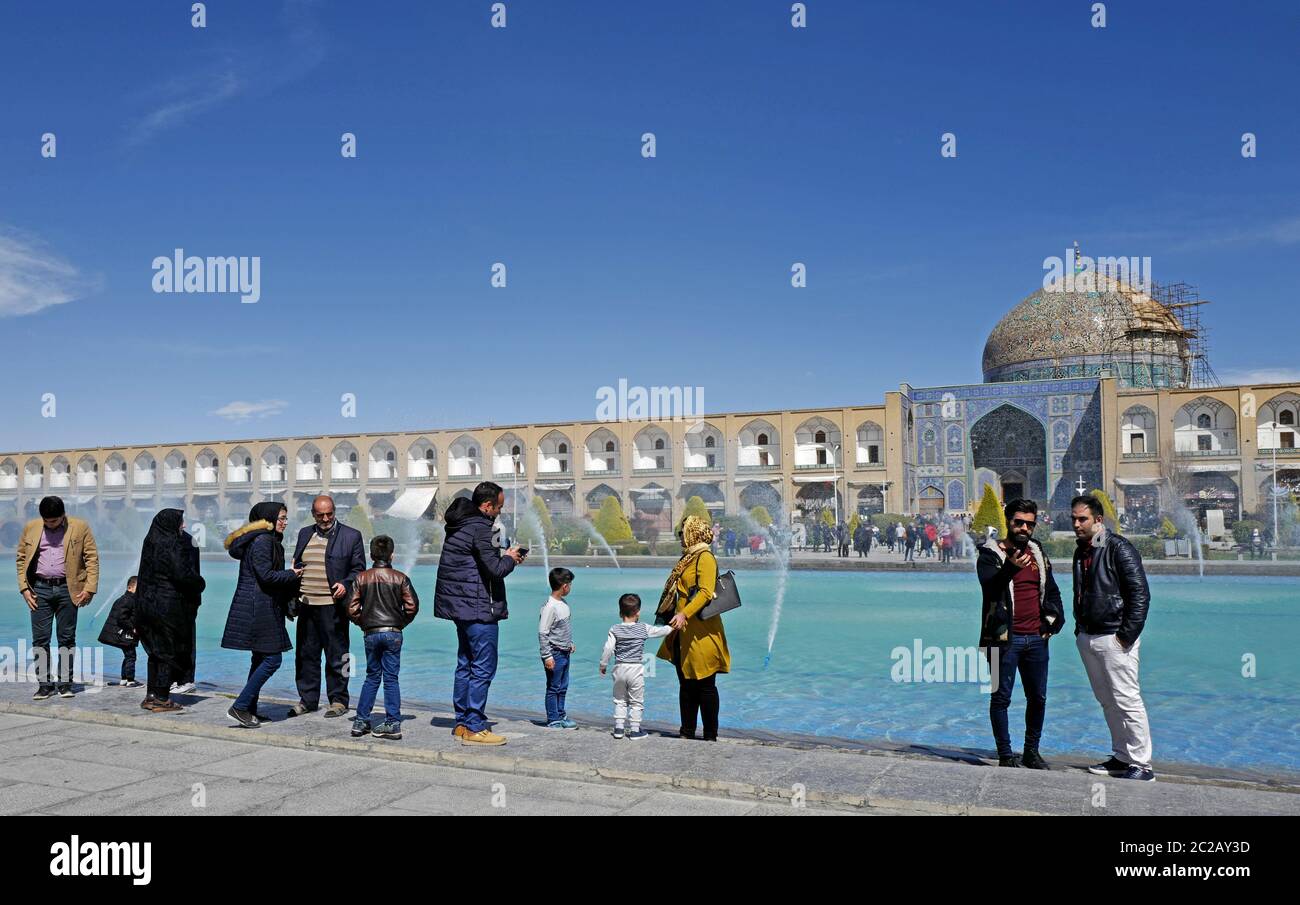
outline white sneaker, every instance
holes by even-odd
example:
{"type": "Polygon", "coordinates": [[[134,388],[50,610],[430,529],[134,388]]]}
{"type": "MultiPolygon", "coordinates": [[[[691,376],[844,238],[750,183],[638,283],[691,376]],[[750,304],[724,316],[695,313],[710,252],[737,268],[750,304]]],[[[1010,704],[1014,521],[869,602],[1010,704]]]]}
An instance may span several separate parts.
{"type": "Polygon", "coordinates": [[[188,682],[186,683],[175,683],[171,686],[170,691],[171,694],[186,694],[195,690],[196,686],[194,682],[188,682]]]}

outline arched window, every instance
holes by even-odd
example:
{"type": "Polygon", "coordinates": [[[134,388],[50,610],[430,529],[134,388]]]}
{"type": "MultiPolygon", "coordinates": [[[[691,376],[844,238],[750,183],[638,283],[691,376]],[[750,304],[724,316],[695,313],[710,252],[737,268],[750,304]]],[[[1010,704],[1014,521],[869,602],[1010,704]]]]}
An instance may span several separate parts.
{"type": "Polygon", "coordinates": [[[819,430],[815,432],[814,442],[819,443],[825,443],[827,436],[825,430],[819,430]]]}
{"type": "Polygon", "coordinates": [[[605,451],[611,453],[615,451],[615,445],[613,441],[606,441],[605,446],[605,451]]]}
{"type": "Polygon", "coordinates": [[[478,457],[478,452],[476,447],[470,446],[467,452],[469,458],[474,459],[478,457]]]}
{"type": "Polygon", "coordinates": [[[1198,429],[1212,429],[1212,419],[1210,415],[1206,413],[1202,413],[1197,416],[1197,425],[1198,429]]]}
{"type": "Polygon", "coordinates": [[[661,450],[665,448],[664,441],[661,437],[655,440],[654,448],[657,450],[661,450]]]}
{"type": "Polygon", "coordinates": [[[386,461],[391,463],[395,461],[395,452],[390,451],[386,453],[386,461]]]}
{"type": "Polygon", "coordinates": [[[426,449],[425,452],[424,457],[426,461],[434,461],[434,449],[426,449]]]}
{"type": "Polygon", "coordinates": [[[566,454],[568,451],[567,443],[559,443],[557,450],[559,454],[566,454]]]}
{"type": "Polygon", "coordinates": [[[757,437],[757,445],[764,446],[769,445],[768,435],[765,433],[760,433],[757,437]]]}
{"type": "Polygon", "coordinates": [[[521,447],[515,444],[512,448],[512,456],[521,456],[521,447]]]}
{"type": "Polygon", "coordinates": [[[1283,410],[1279,415],[1279,423],[1283,425],[1295,425],[1295,413],[1289,410],[1283,410]]]}
{"type": "Polygon", "coordinates": [[[715,448],[715,438],[712,436],[707,436],[704,443],[705,448],[715,448]]]}

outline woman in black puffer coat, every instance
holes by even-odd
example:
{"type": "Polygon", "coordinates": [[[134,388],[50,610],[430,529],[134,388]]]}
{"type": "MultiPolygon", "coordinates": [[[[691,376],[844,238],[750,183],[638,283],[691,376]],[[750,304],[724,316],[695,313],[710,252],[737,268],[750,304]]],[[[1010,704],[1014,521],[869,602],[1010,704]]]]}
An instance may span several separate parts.
{"type": "Polygon", "coordinates": [[[183,510],[165,509],[156,514],[143,545],[137,583],[135,621],[139,640],[149,655],[147,693],[140,707],[155,713],[174,713],[183,709],[180,704],[170,700],[170,688],[188,669],[193,657],[194,621],[205,585],[189,537],[183,530],[183,510]]]}
{"type": "Polygon", "coordinates": [[[222,648],[251,651],[252,659],[247,683],[227,713],[244,727],[255,728],[261,723],[257,714],[258,697],[263,686],[282,665],[282,653],[293,648],[284,624],[290,601],[297,595],[302,570],[286,569],[282,535],[287,522],[287,511],[283,504],[268,501],[253,507],[247,524],[230,535],[224,543],[229,554],[240,562],[239,577],[221,642],[222,648]]]}

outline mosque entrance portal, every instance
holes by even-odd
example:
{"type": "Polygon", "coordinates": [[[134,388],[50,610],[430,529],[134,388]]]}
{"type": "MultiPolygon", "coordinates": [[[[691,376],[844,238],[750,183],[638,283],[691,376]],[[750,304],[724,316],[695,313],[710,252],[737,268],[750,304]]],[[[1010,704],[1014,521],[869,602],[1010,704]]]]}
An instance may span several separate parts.
{"type": "Polygon", "coordinates": [[[1021,409],[1004,404],[980,418],[969,431],[974,469],[986,468],[998,475],[1003,502],[1017,498],[1028,498],[1045,505],[1047,501],[1046,429],[1037,418],[1021,409]]]}

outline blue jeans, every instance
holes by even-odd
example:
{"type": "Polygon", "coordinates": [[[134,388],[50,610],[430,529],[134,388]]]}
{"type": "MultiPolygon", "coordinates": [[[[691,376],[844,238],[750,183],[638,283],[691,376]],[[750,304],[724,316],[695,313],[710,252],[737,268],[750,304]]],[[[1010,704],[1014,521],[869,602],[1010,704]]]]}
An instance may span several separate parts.
{"type": "Polygon", "coordinates": [[[233,704],[234,709],[255,714],[261,689],[276,671],[282,666],[282,653],[265,653],[253,652],[249,674],[247,682],[233,704]]]}
{"type": "Polygon", "coordinates": [[[368,722],[382,680],[384,695],[385,720],[389,722],[401,723],[399,678],[400,658],[404,635],[399,631],[389,632],[380,632],[364,635],[364,645],[367,664],[366,677],[361,690],[356,711],[357,718],[368,722]]]}
{"type": "Polygon", "coordinates": [[[546,679],[545,708],[548,722],[554,722],[566,719],[565,699],[569,682],[570,653],[553,652],[554,669],[545,669],[546,679]]]}
{"type": "Polygon", "coordinates": [[[485,713],[489,690],[497,668],[499,626],[495,623],[489,624],[457,620],[458,655],[453,694],[456,722],[475,733],[488,728],[485,713]]]}
{"type": "Polygon", "coordinates": [[[1023,681],[1026,699],[1024,751],[1038,750],[1044,721],[1049,663],[1048,642],[1037,634],[1013,634],[1010,642],[1000,649],[998,688],[990,697],[990,717],[999,757],[1007,757],[1013,754],[1010,738],[1007,713],[1015,683],[1015,676],[1018,669],[1023,681]]]}
{"type": "Polygon", "coordinates": [[[30,587],[37,598],[37,609],[30,611],[35,669],[39,689],[47,691],[54,687],[54,679],[60,691],[72,689],[74,647],[78,612],[66,585],[51,586],[38,582],[30,587]],[[55,635],[57,654],[52,653],[50,646],[52,631],[55,635]]]}

